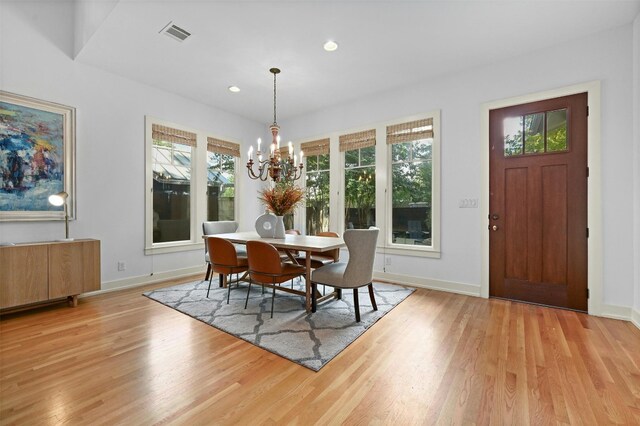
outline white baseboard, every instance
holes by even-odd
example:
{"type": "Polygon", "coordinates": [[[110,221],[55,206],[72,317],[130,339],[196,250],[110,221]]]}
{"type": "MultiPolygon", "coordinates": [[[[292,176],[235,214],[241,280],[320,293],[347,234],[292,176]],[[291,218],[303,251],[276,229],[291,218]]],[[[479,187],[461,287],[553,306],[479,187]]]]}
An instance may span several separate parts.
{"type": "Polygon", "coordinates": [[[631,313],[631,321],[639,330],[640,328],[640,311],[638,310],[633,309],[631,313]]]}
{"type": "Polygon", "coordinates": [[[86,297],[110,292],[124,289],[137,287],[162,281],[190,276],[195,274],[202,273],[203,279],[206,269],[201,266],[193,266],[195,267],[184,268],[170,271],[155,273],[152,275],[137,276],[108,282],[103,282],[100,290],[83,294],[81,297],[86,297]]]}
{"type": "Polygon", "coordinates": [[[479,285],[474,285],[463,283],[431,279],[392,273],[388,273],[379,271],[374,271],[374,279],[384,280],[415,287],[437,290],[472,296],[480,297],[480,289],[479,285]]]}
{"type": "Polygon", "coordinates": [[[632,308],[628,307],[613,305],[607,305],[603,304],[601,307],[600,312],[592,315],[604,317],[614,319],[630,321],[631,319],[632,308]]]}

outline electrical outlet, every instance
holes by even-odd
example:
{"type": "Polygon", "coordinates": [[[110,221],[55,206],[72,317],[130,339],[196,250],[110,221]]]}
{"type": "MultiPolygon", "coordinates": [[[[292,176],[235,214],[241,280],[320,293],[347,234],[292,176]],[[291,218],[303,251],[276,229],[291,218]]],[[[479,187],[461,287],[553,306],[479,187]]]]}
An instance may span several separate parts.
{"type": "Polygon", "coordinates": [[[120,261],[118,262],[117,263],[117,267],[118,271],[124,271],[126,270],[126,266],[125,262],[120,261]]]}

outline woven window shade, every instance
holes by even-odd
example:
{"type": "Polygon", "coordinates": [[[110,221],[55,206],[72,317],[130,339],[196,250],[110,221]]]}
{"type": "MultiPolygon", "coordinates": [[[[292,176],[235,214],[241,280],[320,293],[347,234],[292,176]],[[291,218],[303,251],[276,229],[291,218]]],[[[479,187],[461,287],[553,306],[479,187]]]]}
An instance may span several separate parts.
{"type": "Polygon", "coordinates": [[[240,157],[240,145],[235,143],[223,140],[210,137],[207,137],[207,150],[215,153],[229,155],[236,157],[240,157]]]}
{"type": "Polygon", "coordinates": [[[152,137],[154,140],[158,140],[192,146],[192,147],[196,147],[197,137],[195,133],[190,132],[156,124],[152,124],[152,137]]]}
{"type": "Polygon", "coordinates": [[[376,139],[375,129],[365,131],[344,135],[339,136],[339,148],[340,152],[341,152],[374,146],[376,143],[376,139]]]}
{"type": "Polygon", "coordinates": [[[330,150],[330,138],[325,139],[317,140],[304,143],[301,144],[301,149],[306,157],[329,154],[330,150]]]}
{"type": "Polygon", "coordinates": [[[424,139],[433,138],[434,134],[433,129],[433,118],[427,118],[425,119],[417,120],[415,121],[387,126],[387,133],[386,144],[394,144],[414,141],[424,139]]]}
{"type": "Polygon", "coordinates": [[[284,159],[288,158],[289,154],[289,150],[288,146],[283,146],[279,148],[279,153],[281,158],[284,159]]]}

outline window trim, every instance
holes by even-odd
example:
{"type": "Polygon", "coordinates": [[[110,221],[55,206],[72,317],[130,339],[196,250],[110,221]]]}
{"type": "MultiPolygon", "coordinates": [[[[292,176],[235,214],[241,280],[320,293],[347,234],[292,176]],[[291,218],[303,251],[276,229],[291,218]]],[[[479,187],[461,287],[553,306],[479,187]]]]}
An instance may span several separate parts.
{"type": "MultiPolygon", "coordinates": [[[[144,251],[146,255],[197,250],[204,248],[201,225],[207,218],[207,138],[212,137],[240,144],[236,139],[227,137],[219,137],[214,134],[163,120],[150,116],[145,116],[145,230],[144,251]],[[197,134],[197,144],[192,150],[190,217],[190,239],[172,242],[153,243],[153,162],[152,149],[153,145],[152,128],[153,124],[161,125],[191,132],[197,134]]],[[[235,188],[234,207],[234,220],[237,221],[240,208],[240,201],[239,162],[237,156],[235,160],[234,181],[235,188]]]]}
{"type": "Polygon", "coordinates": [[[429,113],[416,115],[391,122],[385,124],[385,128],[384,139],[385,137],[386,167],[386,218],[385,225],[386,225],[384,246],[387,248],[387,252],[391,254],[396,251],[400,254],[408,252],[418,252],[428,257],[434,257],[439,258],[441,253],[440,248],[440,227],[441,229],[440,216],[441,207],[440,200],[440,168],[441,164],[440,147],[440,110],[436,110],[429,113]],[[393,164],[392,157],[392,145],[386,145],[386,126],[397,124],[410,121],[415,121],[424,118],[432,118],[433,122],[432,161],[432,239],[432,246],[413,246],[405,244],[393,243],[392,221],[393,221],[392,211],[393,207],[392,200],[392,168],[393,164]]]}

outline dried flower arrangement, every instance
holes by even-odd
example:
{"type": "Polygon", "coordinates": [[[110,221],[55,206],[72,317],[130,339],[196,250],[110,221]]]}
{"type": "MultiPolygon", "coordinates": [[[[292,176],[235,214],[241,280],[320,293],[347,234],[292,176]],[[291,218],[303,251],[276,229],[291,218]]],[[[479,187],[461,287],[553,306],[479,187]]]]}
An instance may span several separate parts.
{"type": "Polygon", "coordinates": [[[260,193],[260,197],[259,198],[271,212],[277,216],[282,216],[293,212],[297,206],[304,198],[304,191],[300,188],[296,186],[291,182],[279,182],[274,187],[263,189],[260,193]]]}

